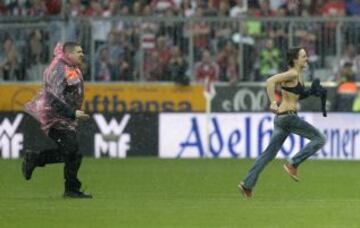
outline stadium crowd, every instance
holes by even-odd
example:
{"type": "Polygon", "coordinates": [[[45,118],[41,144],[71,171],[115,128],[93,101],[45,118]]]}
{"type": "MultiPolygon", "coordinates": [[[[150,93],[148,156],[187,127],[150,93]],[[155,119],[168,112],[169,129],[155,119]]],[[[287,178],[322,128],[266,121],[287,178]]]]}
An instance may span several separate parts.
{"type": "Polygon", "coordinates": [[[140,16],[149,15],[164,15],[168,14],[189,17],[195,14],[196,8],[201,7],[204,12],[204,16],[227,16],[234,17],[250,15],[263,16],[276,16],[280,15],[293,16],[330,16],[356,16],[360,15],[360,2],[357,0],[250,0],[172,0],[75,0],[67,0],[65,6],[62,6],[62,0],[0,0],[0,15],[31,16],[56,15],[61,13],[63,9],[70,10],[67,12],[74,16],[92,16],[131,15],[140,16]]]}
{"type": "MultiPolygon", "coordinates": [[[[8,18],[3,23],[11,23],[11,16],[14,16],[14,22],[26,18],[39,16],[41,21],[47,21],[48,16],[63,23],[67,40],[77,40],[82,44],[88,56],[84,69],[87,80],[110,81],[174,81],[184,85],[194,81],[201,82],[206,76],[213,80],[234,83],[241,81],[265,81],[268,76],[282,71],[285,51],[288,47],[290,30],[286,21],[272,22],[247,21],[243,22],[242,18],[298,16],[297,17],[319,16],[330,17],[360,15],[360,0],[250,0],[141,0],[137,1],[127,0],[46,0],[0,0],[0,18],[8,18]],[[197,20],[189,24],[183,19],[192,18],[217,18],[217,21],[197,20]],[[153,20],[141,20],[140,16],[156,18],[153,20]],[[163,17],[175,18],[173,20],[162,20],[163,17]],[[122,20],[123,16],[131,19],[122,20]],[[226,20],[226,18],[236,18],[233,20],[226,20]]],[[[360,37],[360,32],[348,34],[348,31],[360,30],[359,26],[351,24],[345,27],[344,44],[341,51],[342,57],[339,64],[329,63],[328,58],[336,55],[336,25],[332,23],[314,23],[308,22],[295,27],[293,39],[296,44],[306,47],[310,58],[309,77],[312,78],[316,69],[330,67],[332,74],[327,78],[334,81],[347,80],[360,81],[360,65],[359,46],[353,41],[360,37]]],[[[39,27],[24,29],[17,38],[3,26],[0,36],[2,46],[0,50],[0,80],[40,80],[42,71],[52,55],[51,50],[54,45],[53,30],[39,27]]]]}

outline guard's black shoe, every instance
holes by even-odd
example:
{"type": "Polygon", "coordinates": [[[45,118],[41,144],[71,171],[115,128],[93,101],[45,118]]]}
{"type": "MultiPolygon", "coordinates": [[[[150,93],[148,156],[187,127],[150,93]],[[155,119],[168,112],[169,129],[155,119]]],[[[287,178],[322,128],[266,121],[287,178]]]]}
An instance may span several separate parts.
{"type": "Polygon", "coordinates": [[[90,199],[94,197],[90,194],[84,192],[78,191],[65,191],[63,195],[64,198],[68,198],[81,199],[90,199]]]}
{"type": "Polygon", "coordinates": [[[37,154],[34,152],[30,150],[26,150],[24,156],[22,164],[22,173],[24,177],[26,180],[30,180],[32,176],[32,174],[36,166],[36,164],[37,154]]]}

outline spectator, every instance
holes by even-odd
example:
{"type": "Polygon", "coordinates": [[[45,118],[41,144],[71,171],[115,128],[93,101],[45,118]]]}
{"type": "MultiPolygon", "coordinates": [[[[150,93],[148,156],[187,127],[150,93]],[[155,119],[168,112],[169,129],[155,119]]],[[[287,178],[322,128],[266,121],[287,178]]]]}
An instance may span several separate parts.
{"type": "Polygon", "coordinates": [[[311,1],[310,8],[309,6],[309,11],[312,16],[321,16],[322,12],[321,13],[322,8],[325,3],[326,0],[319,0],[315,1],[311,1]]]}
{"type": "Polygon", "coordinates": [[[162,15],[167,11],[165,10],[172,9],[176,9],[176,4],[174,0],[152,0],[150,4],[150,7],[153,9],[151,10],[157,14],[161,14],[162,15]]]}
{"type": "Polygon", "coordinates": [[[141,15],[142,9],[142,5],[140,1],[137,1],[133,3],[132,8],[132,14],[135,15],[141,15]]]}
{"type": "Polygon", "coordinates": [[[322,8],[320,10],[322,14],[322,16],[345,16],[346,12],[345,4],[343,0],[330,0],[326,1],[322,8]]]}
{"type": "MultiPolygon", "coordinates": [[[[249,20],[247,21],[246,22],[247,34],[253,36],[251,37],[257,38],[261,36],[262,35],[261,28],[261,21],[253,20],[249,20]]],[[[257,17],[259,16],[259,12],[257,8],[248,8],[248,13],[249,17],[257,17]]]]}
{"type": "Polygon", "coordinates": [[[133,57],[134,55],[134,48],[130,41],[130,39],[126,32],[123,32],[119,33],[119,43],[123,48],[124,51],[119,63],[120,72],[119,76],[119,80],[128,81],[133,81],[134,79],[133,73],[134,65],[133,57]]]}
{"type": "Polygon", "coordinates": [[[314,76],[315,69],[318,62],[318,56],[316,53],[316,33],[318,28],[317,25],[313,25],[309,24],[307,27],[303,29],[299,29],[295,31],[295,35],[298,40],[299,46],[304,47],[306,50],[308,54],[308,63],[310,76],[310,80],[313,80],[314,76]]]}
{"type": "Polygon", "coordinates": [[[46,2],[45,0],[46,9],[47,13],[51,15],[56,15],[60,13],[61,11],[62,6],[61,1],[63,0],[47,0],[46,2]]]}
{"type": "MultiPolygon", "coordinates": [[[[159,24],[153,21],[149,21],[143,20],[141,23],[141,29],[143,32],[155,34],[159,31],[159,24]]],[[[142,16],[147,17],[152,16],[153,13],[149,5],[145,5],[142,10],[142,16]]]]}
{"type": "Polygon", "coordinates": [[[250,24],[240,23],[240,35],[239,33],[235,34],[232,36],[232,40],[235,44],[235,46],[242,46],[241,52],[242,52],[240,56],[236,58],[239,59],[236,61],[238,65],[242,64],[242,72],[239,72],[239,77],[242,76],[239,79],[246,81],[253,81],[255,76],[254,74],[255,69],[256,69],[255,65],[257,64],[258,66],[257,60],[257,56],[258,54],[256,48],[257,50],[256,42],[255,38],[251,35],[249,34],[248,25],[250,24]],[[239,57],[241,56],[242,58],[239,57]]]}
{"type": "Polygon", "coordinates": [[[111,64],[109,50],[107,47],[105,47],[100,50],[99,55],[96,60],[95,65],[95,79],[99,81],[110,81],[114,78],[113,75],[113,67],[111,64]]]}
{"type": "Polygon", "coordinates": [[[33,6],[29,9],[28,15],[33,16],[43,16],[47,14],[47,9],[45,1],[41,0],[33,0],[31,5],[33,6]]]}
{"type": "Polygon", "coordinates": [[[30,39],[27,45],[26,57],[27,63],[26,61],[27,73],[27,79],[30,80],[41,80],[43,71],[47,62],[47,55],[48,51],[47,48],[43,34],[39,29],[34,29],[30,34],[30,39]]]}
{"type": "Polygon", "coordinates": [[[20,2],[16,0],[10,0],[3,3],[4,11],[4,13],[5,15],[18,16],[33,15],[31,14],[32,8],[33,7],[31,3],[32,2],[26,1],[20,2]]]}
{"type": "Polygon", "coordinates": [[[339,84],[337,88],[335,99],[333,106],[333,110],[336,111],[346,112],[350,112],[352,111],[353,105],[357,92],[357,87],[355,82],[354,81],[353,73],[351,69],[351,63],[349,63],[344,65],[343,69],[340,71],[342,72],[339,84]]]}
{"type": "MultiPolygon", "coordinates": [[[[131,61],[130,55],[125,54],[125,57],[122,59],[121,60],[119,66],[120,70],[119,75],[119,80],[126,81],[133,81],[134,79],[132,72],[133,68],[133,64],[132,66],[131,61]]],[[[125,53],[129,53],[127,50],[125,53]]]]}
{"type": "Polygon", "coordinates": [[[169,62],[172,56],[172,53],[169,40],[165,37],[163,36],[159,36],[157,39],[155,48],[158,53],[159,53],[159,57],[161,61],[162,61],[164,65],[167,65],[169,62]]]}
{"type": "MultiPolygon", "coordinates": [[[[211,2],[212,7],[216,9],[217,10],[221,9],[220,8],[220,4],[222,3],[229,4],[229,0],[203,0],[202,2],[206,2],[208,3],[211,2]]],[[[201,0],[200,1],[201,4],[205,5],[206,3],[201,3],[201,1],[201,0]]]]}
{"type": "Polygon", "coordinates": [[[281,61],[279,49],[274,46],[273,40],[269,39],[267,40],[266,41],[265,48],[261,49],[260,54],[260,76],[259,80],[261,81],[265,81],[271,75],[277,74],[278,73],[280,69],[280,65],[281,61]]]}
{"type": "Polygon", "coordinates": [[[231,8],[230,11],[230,17],[241,17],[246,16],[248,7],[247,0],[236,0],[236,5],[231,8]]]}
{"type": "Polygon", "coordinates": [[[69,14],[69,16],[74,17],[80,16],[84,10],[84,6],[81,4],[81,0],[69,0],[67,6],[67,10],[65,12],[69,14]]]}
{"type": "Polygon", "coordinates": [[[228,17],[229,15],[230,6],[229,6],[228,2],[224,1],[221,1],[219,5],[219,9],[217,15],[217,16],[222,17],[228,17]]]}
{"type": "Polygon", "coordinates": [[[299,7],[300,11],[300,16],[305,17],[312,16],[312,2],[314,1],[308,0],[304,0],[303,2],[302,0],[302,5],[299,7]]]}
{"type": "Polygon", "coordinates": [[[355,112],[360,112],[360,89],[358,89],[358,92],[356,97],[353,103],[352,111],[355,112]]]}
{"type": "MultiPolygon", "coordinates": [[[[335,55],[336,53],[336,26],[337,26],[336,22],[329,22],[324,24],[324,28],[323,35],[321,38],[323,40],[322,44],[324,45],[323,49],[324,51],[324,55],[335,55]]],[[[343,0],[328,0],[323,6],[320,10],[322,16],[329,17],[336,17],[345,16],[345,4],[343,0]]]]}
{"type": "Polygon", "coordinates": [[[219,66],[219,80],[222,81],[227,81],[231,83],[232,84],[236,83],[239,79],[239,74],[238,70],[239,66],[237,62],[238,57],[238,53],[235,47],[232,42],[228,41],[225,46],[222,50],[218,55],[217,58],[217,62],[219,66]]]}
{"type": "Polygon", "coordinates": [[[159,52],[155,50],[148,52],[148,54],[144,67],[144,71],[145,81],[160,81],[163,77],[164,79],[164,69],[162,63],[160,59],[159,52]]]}
{"type": "Polygon", "coordinates": [[[119,11],[119,15],[123,16],[127,16],[131,15],[131,11],[130,8],[126,5],[125,5],[121,7],[119,11]]]}
{"type": "MultiPolygon", "coordinates": [[[[207,22],[203,21],[196,21],[188,32],[188,34],[193,36],[194,52],[194,57],[195,61],[199,61],[201,54],[201,50],[206,49],[204,48],[209,48],[210,38],[210,34],[211,30],[210,26],[207,22]]],[[[199,18],[203,17],[203,8],[202,8],[198,6],[195,12],[195,16],[199,18]]]]}
{"type": "MultiPolygon", "coordinates": [[[[127,8],[131,9],[133,5],[134,4],[138,2],[140,1],[126,0],[120,0],[122,1],[118,1],[120,2],[120,6],[121,8],[124,7],[129,7],[127,8]]],[[[117,0],[113,0],[115,1],[117,0]]]]}
{"type": "Polygon", "coordinates": [[[13,43],[13,40],[9,37],[7,37],[3,43],[3,47],[0,53],[0,79],[5,80],[23,80],[23,75],[21,75],[20,64],[20,56],[13,43]]]}
{"type": "Polygon", "coordinates": [[[117,1],[110,1],[108,4],[108,6],[103,13],[104,16],[106,17],[115,16],[119,14],[120,14],[120,3],[117,1]]]}
{"type": "Polygon", "coordinates": [[[275,12],[270,8],[270,4],[269,0],[259,0],[259,9],[257,10],[255,15],[258,16],[268,17],[272,17],[275,16],[275,12]]]}
{"type": "MultiPolygon", "coordinates": [[[[133,48],[131,44],[130,45],[130,40],[125,31],[112,30],[108,35],[108,39],[106,43],[99,48],[98,51],[101,52],[104,48],[108,49],[109,55],[109,64],[111,71],[112,76],[111,80],[118,81],[132,81],[133,79],[132,73],[131,71],[133,67],[132,64],[133,48]]],[[[98,53],[97,56],[101,56],[98,53]]]]}
{"type": "MultiPolygon", "coordinates": [[[[213,17],[218,15],[218,11],[219,11],[215,4],[216,4],[214,0],[208,0],[207,2],[207,6],[205,10],[204,8],[204,13],[203,11],[204,16],[209,17],[213,17]]],[[[222,2],[225,3],[226,5],[226,2],[222,2]]]]}
{"type": "Polygon", "coordinates": [[[350,62],[346,62],[342,67],[339,73],[338,77],[338,81],[341,83],[345,82],[349,82],[353,81],[354,77],[354,73],[352,69],[352,63],[350,62]]]}
{"type": "MultiPolygon", "coordinates": [[[[213,52],[218,52],[218,49],[222,49],[231,36],[233,32],[233,31],[237,31],[238,29],[234,23],[230,21],[225,21],[221,20],[215,24],[211,26],[212,34],[212,36],[215,35],[214,39],[212,39],[211,45],[211,49],[215,51],[213,52]]],[[[220,2],[219,3],[219,9],[217,15],[219,17],[228,17],[229,13],[229,3],[226,1],[222,1],[220,2]]]]}
{"type": "Polygon", "coordinates": [[[213,47],[216,52],[219,50],[217,49],[222,49],[233,35],[234,31],[237,31],[238,29],[234,23],[227,21],[223,21],[225,22],[220,22],[213,26],[212,27],[213,31],[214,29],[215,37],[213,44],[214,42],[214,47],[213,47]]]}
{"type": "MultiPolygon", "coordinates": [[[[109,53],[109,57],[110,65],[113,66],[118,66],[118,65],[123,57],[124,55],[124,48],[121,42],[120,41],[121,32],[118,32],[114,30],[113,30],[108,34],[108,38],[106,43],[100,47],[99,48],[100,51],[106,47],[109,53]]],[[[119,74],[119,69],[113,69],[115,70],[114,74],[117,75],[119,74]]]]}
{"type": "Polygon", "coordinates": [[[351,67],[354,74],[355,80],[356,81],[360,81],[360,54],[359,56],[356,52],[355,46],[352,44],[348,44],[345,49],[343,57],[340,60],[339,66],[336,66],[334,70],[335,74],[340,74],[342,69],[346,63],[351,63],[351,67]]]}
{"type": "Polygon", "coordinates": [[[150,5],[145,5],[142,9],[142,16],[145,16],[143,17],[148,16],[152,16],[153,14],[152,7],[151,9],[150,5]]]}
{"type": "Polygon", "coordinates": [[[196,1],[187,0],[183,0],[180,7],[181,7],[181,10],[183,14],[183,16],[188,17],[190,17],[194,15],[195,14],[195,10],[197,6],[196,1]]]}
{"type": "MultiPolygon", "coordinates": [[[[282,4],[283,6],[284,2],[286,2],[286,0],[269,0],[270,8],[272,11],[278,11],[282,4]]],[[[295,1],[296,3],[296,0],[295,1]]]]}
{"type": "Polygon", "coordinates": [[[46,48],[47,48],[44,37],[43,32],[39,29],[35,29],[30,33],[29,37],[28,50],[28,54],[27,58],[29,61],[28,63],[31,67],[31,65],[35,65],[41,63],[41,64],[45,64],[47,60],[47,52],[46,48]]]}
{"type": "MultiPolygon", "coordinates": [[[[92,33],[92,37],[95,42],[95,49],[99,48],[98,47],[106,42],[107,36],[111,29],[111,22],[107,20],[99,19],[95,19],[90,21],[92,29],[91,28],[92,33]]],[[[85,12],[85,16],[89,16],[101,17],[110,16],[105,14],[106,12],[103,8],[99,0],[91,0],[90,3],[90,8],[88,8],[85,12]]]]}
{"type": "Polygon", "coordinates": [[[208,77],[209,81],[218,81],[219,79],[219,67],[217,63],[211,60],[211,58],[209,50],[205,49],[202,53],[202,57],[201,61],[197,62],[195,66],[194,74],[196,83],[197,82],[204,82],[206,77],[207,79],[208,77]]]}
{"type": "MultiPolygon", "coordinates": [[[[358,43],[358,42],[360,39],[360,27],[359,23],[355,22],[351,22],[349,23],[345,23],[344,28],[345,26],[345,43],[358,43]]],[[[346,0],[346,12],[347,16],[360,16],[360,0],[346,0]]]]}
{"type": "Polygon", "coordinates": [[[178,84],[183,85],[188,85],[189,83],[189,77],[187,76],[188,64],[186,60],[182,55],[180,48],[176,45],[173,49],[172,58],[171,56],[170,62],[169,69],[168,69],[170,77],[170,80],[173,81],[178,84]]]}
{"type": "Polygon", "coordinates": [[[284,10],[286,16],[300,16],[301,14],[302,5],[303,5],[302,1],[286,0],[285,1],[281,6],[280,6],[278,10],[284,10]]]}
{"type": "Polygon", "coordinates": [[[228,59],[228,60],[225,77],[226,77],[226,81],[228,81],[231,85],[235,85],[239,80],[240,79],[239,72],[239,67],[237,59],[239,58],[232,57],[228,59]]]}
{"type": "Polygon", "coordinates": [[[346,0],[346,14],[349,16],[360,16],[360,0],[346,0]]]}
{"type": "Polygon", "coordinates": [[[84,15],[89,16],[104,16],[104,14],[105,10],[103,8],[101,4],[102,3],[98,1],[100,0],[90,0],[90,6],[85,10],[84,15]]]}
{"type": "MultiPolygon", "coordinates": [[[[161,34],[165,36],[171,37],[173,43],[178,44],[182,41],[183,37],[182,31],[183,29],[183,23],[181,22],[169,20],[165,20],[164,22],[160,22],[161,24],[160,28],[159,29],[159,34],[161,34]]],[[[176,17],[177,11],[175,11],[174,9],[168,8],[165,13],[165,17],[176,17]]]]}
{"type": "Polygon", "coordinates": [[[7,8],[4,2],[2,1],[0,1],[0,16],[2,16],[6,14],[7,10],[7,8]]]}

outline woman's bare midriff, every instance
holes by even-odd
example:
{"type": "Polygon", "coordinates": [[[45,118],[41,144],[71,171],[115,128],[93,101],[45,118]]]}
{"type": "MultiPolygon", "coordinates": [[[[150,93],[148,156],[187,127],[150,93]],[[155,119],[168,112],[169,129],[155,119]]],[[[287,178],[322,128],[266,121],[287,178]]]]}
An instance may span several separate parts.
{"type": "Polygon", "coordinates": [[[278,112],[279,113],[283,112],[292,111],[296,112],[297,110],[297,106],[298,98],[299,96],[294,94],[290,92],[284,91],[283,89],[282,96],[282,101],[279,107],[278,112]]]}

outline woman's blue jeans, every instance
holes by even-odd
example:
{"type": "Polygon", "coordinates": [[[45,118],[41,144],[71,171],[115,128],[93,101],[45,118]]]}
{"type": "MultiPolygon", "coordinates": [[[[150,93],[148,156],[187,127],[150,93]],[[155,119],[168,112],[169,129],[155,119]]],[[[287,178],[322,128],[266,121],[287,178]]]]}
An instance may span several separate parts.
{"type": "Polygon", "coordinates": [[[262,171],[269,162],[274,159],[276,155],[280,149],[288,135],[291,133],[297,134],[310,140],[312,140],[293,157],[289,161],[294,167],[298,167],[302,162],[315,153],[322,147],[323,147],[326,142],[325,136],[321,133],[313,126],[304,120],[299,117],[295,114],[284,115],[276,116],[274,122],[274,130],[269,143],[267,147],[263,153],[259,156],[243,181],[246,188],[251,189],[255,186],[259,176],[262,171]]]}

